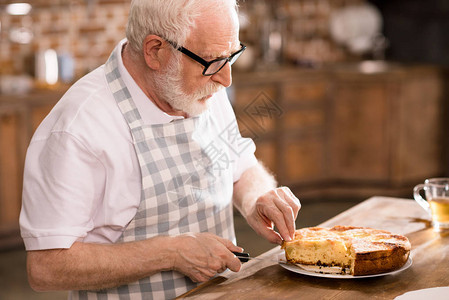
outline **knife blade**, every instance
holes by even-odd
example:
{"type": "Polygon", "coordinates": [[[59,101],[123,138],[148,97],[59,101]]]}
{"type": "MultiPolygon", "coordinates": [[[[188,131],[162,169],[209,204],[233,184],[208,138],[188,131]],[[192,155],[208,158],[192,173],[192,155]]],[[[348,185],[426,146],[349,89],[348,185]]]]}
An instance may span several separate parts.
{"type": "Polygon", "coordinates": [[[306,271],[311,272],[326,274],[349,274],[349,269],[344,268],[337,266],[326,266],[310,265],[296,264],[290,263],[284,260],[279,259],[279,260],[272,259],[268,259],[256,257],[251,257],[249,253],[243,252],[232,252],[242,263],[247,262],[250,260],[267,261],[294,266],[296,266],[306,271]]]}
{"type": "Polygon", "coordinates": [[[269,261],[277,263],[288,263],[286,262],[280,261],[272,259],[267,259],[255,257],[251,257],[249,253],[243,252],[234,252],[234,251],[232,252],[242,263],[247,262],[250,260],[269,261]]]}

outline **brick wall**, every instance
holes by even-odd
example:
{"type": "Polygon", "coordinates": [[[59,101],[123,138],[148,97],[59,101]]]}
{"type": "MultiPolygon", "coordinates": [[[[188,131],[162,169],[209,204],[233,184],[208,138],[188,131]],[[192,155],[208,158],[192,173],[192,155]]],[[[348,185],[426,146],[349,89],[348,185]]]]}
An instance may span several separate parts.
{"type": "Polygon", "coordinates": [[[38,50],[55,49],[58,53],[69,52],[75,59],[75,77],[79,77],[105,62],[108,56],[118,41],[123,38],[129,9],[130,0],[91,0],[90,4],[84,0],[34,0],[29,2],[34,6],[28,16],[12,16],[7,14],[4,8],[6,4],[14,1],[0,1],[0,20],[1,24],[0,39],[0,58],[1,74],[16,74],[32,70],[31,59],[38,50]],[[34,36],[30,44],[21,44],[10,40],[9,33],[12,28],[22,27],[31,28],[34,36]]]}
{"type": "MultiPolygon", "coordinates": [[[[27,1],[34,6],[28,16],[10,16],[5,11],[6,4],[19,1],[0,0],[0,74],[12,74],[31,73],[34,66],[31,59],[37,51],[51,48],[60,53],[66,52],[72,55],[75,61],[75,79],[83,75],[105,62],[116,43],[124,37],[130,0],[39,0],[27,1]],[[9,34],[13,28],[25,27],[32,30],[34,38],[28,45],[11,41],[9,34]]],[[[325,63],[351,60],[355,57],[332,41],[329,32],[329,16],[332,11],[344,6],[367,2],[363,0],[240,0],[240,11],[246,15],[249,25],[241,30],[241,40],[255,50],[256,61],[261,62],[267,59],[263,53],[261,41],[267,33],[262,30],[268,20],[281,19],[283,28],[282,36],[284,44],[280,59],[282,63],[325,63]]]]}
{"type": "Polygon", "coordinates": [[[330,16],[336,10],[349,6],[368,3],[364,0],[247,0],[241,1],[240,10],[248,18],[249,26],[241,30],[241,40],[256,48],[256,54],[261,64],[266,57],[261,42],[262,37],[267,37],[267,31],[274,30],[280,30],[283,42],[280,59],[282,63],[314,65],[360,59],[361,58],[350,53],[342,46],[337,44],[332,40],[330,30],[330,16]]]}

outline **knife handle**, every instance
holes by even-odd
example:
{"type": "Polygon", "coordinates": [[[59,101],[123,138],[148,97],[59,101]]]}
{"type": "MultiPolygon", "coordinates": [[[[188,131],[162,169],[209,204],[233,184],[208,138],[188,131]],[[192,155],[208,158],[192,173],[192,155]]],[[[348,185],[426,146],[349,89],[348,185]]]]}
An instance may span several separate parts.
{"type": "Polygon", "coordinates": [[[249,257],[250,257],[249,253],[242,252],[238,252],[232,251],[232,252],[242,263],[247,262],[249,261],[249,257]]]}

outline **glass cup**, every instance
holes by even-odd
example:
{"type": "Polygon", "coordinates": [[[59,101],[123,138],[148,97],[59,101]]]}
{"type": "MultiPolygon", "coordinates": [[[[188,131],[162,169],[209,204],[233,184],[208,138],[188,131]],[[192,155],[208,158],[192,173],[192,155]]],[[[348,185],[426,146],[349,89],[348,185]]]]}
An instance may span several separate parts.
{"type": "Polygon", "coordinates": [[[434,230],[438,232],[449,229],[449,178],[433,178],[431,179],[426,179],[424,184],[419,184],[414,187],[414,198],[420,206],[426,210],[431,217],[434,230]],[[421,191],[424,191],[425,198],[421,196],[421,191]]]}

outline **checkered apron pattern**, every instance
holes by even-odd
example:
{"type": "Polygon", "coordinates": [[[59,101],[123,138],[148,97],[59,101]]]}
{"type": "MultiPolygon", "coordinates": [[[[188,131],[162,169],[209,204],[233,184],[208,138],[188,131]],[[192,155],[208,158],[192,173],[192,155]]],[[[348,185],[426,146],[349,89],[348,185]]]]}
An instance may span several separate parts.
{"type": "MultiPolygon", "coordinates": [[[[142,240],[161,235],[176,235],[189,232],[210,232],[235,242],[232,205],[233,180],[231,164],[225,167],[226,155],[229,159],[229,146],[218,137],[221,129],[207,111],[198,117],[176,120],[167,124],[145,125],[119,73],[114,51],[105,66],[106,75],[111,90],[123,115],[128,123],[134,140],[134,145],[140,165],[142,177],[142,191],[140,205],[135,216],[124,231],[117,243],[142,240]]],[[[72,291],[72,299],[172,299],[197,286],[189,278],[175,271],[165,271],[117,288],[99,291],[72,291]]]]}

